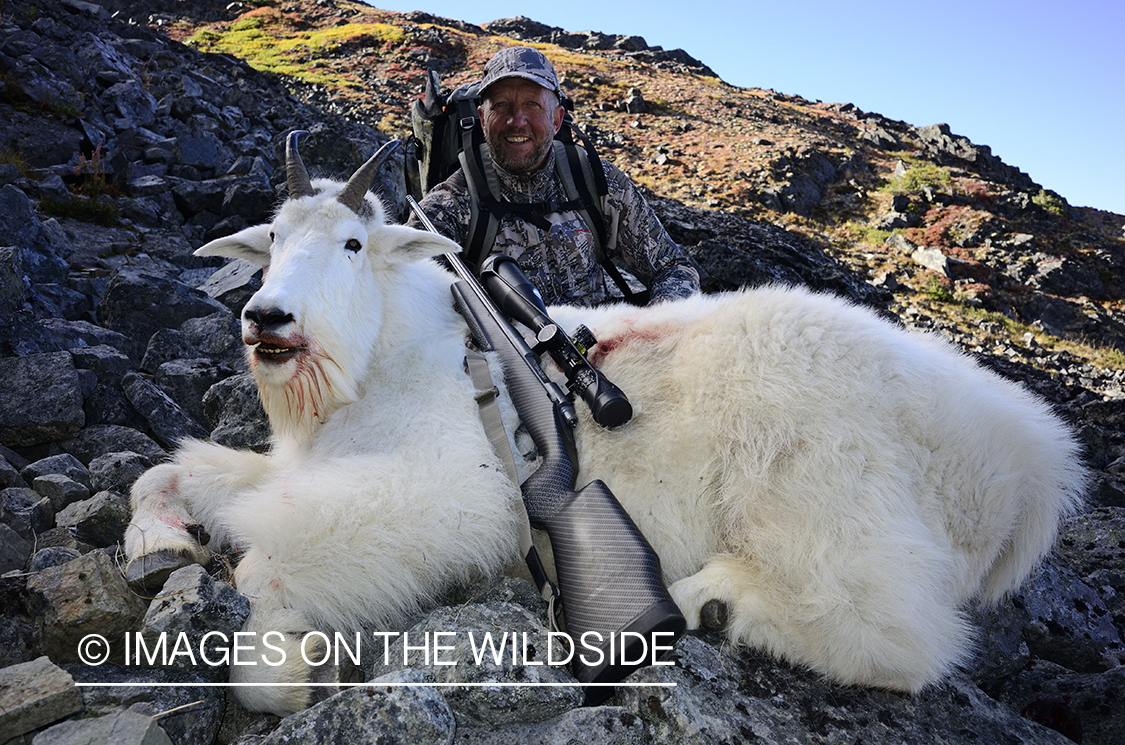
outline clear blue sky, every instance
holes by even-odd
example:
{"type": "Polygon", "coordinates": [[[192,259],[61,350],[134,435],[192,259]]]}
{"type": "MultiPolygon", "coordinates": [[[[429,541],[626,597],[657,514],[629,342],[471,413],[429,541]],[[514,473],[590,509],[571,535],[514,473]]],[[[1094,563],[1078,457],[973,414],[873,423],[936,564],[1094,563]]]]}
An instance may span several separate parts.
{"type": "Polygon", "coordinates": [[[643,36],[649,45],[684,49],[733,85],[764,88],[830,102],[850,102],[862,109],[919,126],[946,122],[954,133],[991,148],[993,153],[1077,206],[1091,206],[1125,215],[1125,0],[941,0],[930,2],[875,0],[702,0],[631,2],[572,0],[532,4],[507,0],[367,0],[376,7],[398,11],[420,10],[477,24],[518,15],[573,32],[586,30],[643,36]]]}

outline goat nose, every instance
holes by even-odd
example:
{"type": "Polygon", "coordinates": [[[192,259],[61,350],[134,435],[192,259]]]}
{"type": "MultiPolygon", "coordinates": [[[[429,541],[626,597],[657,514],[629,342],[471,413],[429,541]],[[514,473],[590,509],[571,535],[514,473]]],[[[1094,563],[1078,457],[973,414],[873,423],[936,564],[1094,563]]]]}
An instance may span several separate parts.
{"type": "Polygon", "coordinates": [[[244,316],[247,321],[256,326],[259,332],[276,331],[294,320],[292,314],[275,307],[256,308],[248,307],[244,311],[244,316]]]}

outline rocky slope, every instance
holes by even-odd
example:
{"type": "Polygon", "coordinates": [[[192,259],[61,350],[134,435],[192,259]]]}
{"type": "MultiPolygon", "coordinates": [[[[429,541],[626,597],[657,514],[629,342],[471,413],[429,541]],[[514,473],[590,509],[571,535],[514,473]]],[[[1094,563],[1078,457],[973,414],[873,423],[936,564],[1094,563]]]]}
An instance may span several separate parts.
{"type": "MultiPolygon", "coordinates": [[[[399,15],[344,1],[233,3],[6,0],[0,6],[0,388],[0,614],[0,740],[37,743],[126,739],[183,742],[491,742],[994,741],[1111,743],[1125,739],[1121,637],[1125,630],[1125,398],[1122,216],[1075,208],[943,125],[917,127],[840,105],[725,84],[685,51],[651,49],[638,37],[565,32],[519,18],[479,27],[418,13],[399,15]],[[120,576],[118,551],[130,482],[187,434],[262,449],[268,438],[241,356],[237,312],[261,280],[251,267],[190,256],[203,241],[264,219],[283,190],[276,151],[288,129],[310,129],[304,158],[327,174],[348,174],[385,138],[405,136],[405,113],[429,65],[453,84],[468,79],[494,50],[517,39],[541,44],[566,79],[577,120],[615,161],[645,184],[671,233],[703,267],[708,291],[767,281],[800,282],[871,304],[911,325],[943,332],[986,363],[1049,399],[1080,433],[1094,475],[1089,512],[1068,522],[1055,555],[1002,609],[978,612],[979,653],[962,673],[916,697],[842,688],[702,633],[686,638],[671,657],[677,664],[638,672],[637,681],[678,683],[675,688],[624,688],[603,707],[579,708],[572,689],[397,688],[355,687],[287,720],[250,716],[216,687],[75,688],[74,681],[197,683],[225,679],[225,668],[196,664],[159,668],[80,664],[79,643],[89,633],[103,634],[118,650],[125,633],[235,631],[246,617],[246,602],[224,582],[226,566],[180,570],[156,600],[133,593],[120,576]]],[[[414,628],[459,631],[512,627],[543,635],[543,605],[528,586],[508,580],[467,590],[414,628]]],[[[360,680],[459,682],[450,671],[364,662],[360,680]]],[[[536,668],[508,663],[486,671],[489,680],[526,681],[536,668]]],[[[391,174],[378,187],[388,202],[401,208],[402,182],[391,174]]]]}

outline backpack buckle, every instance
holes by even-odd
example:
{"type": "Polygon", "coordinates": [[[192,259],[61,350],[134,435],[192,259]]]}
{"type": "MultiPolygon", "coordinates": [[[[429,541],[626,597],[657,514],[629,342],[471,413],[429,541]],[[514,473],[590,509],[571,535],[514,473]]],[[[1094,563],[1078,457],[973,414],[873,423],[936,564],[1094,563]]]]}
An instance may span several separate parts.
{"type": "Polygon", "coordinates": [[[459,126],[463,130],[469,130],[473,129],[475,118],[470,116],[460,118],[459,126]]]}

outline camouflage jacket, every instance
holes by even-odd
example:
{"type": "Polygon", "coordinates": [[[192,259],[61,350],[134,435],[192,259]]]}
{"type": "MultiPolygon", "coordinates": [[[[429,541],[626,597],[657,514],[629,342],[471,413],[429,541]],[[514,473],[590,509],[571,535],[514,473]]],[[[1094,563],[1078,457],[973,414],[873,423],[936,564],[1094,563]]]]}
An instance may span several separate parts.
{"type": "MultiPolygon", "coordinates": [[[[595,305],[614,299],[607,287],[607,278],[596,258],[595,241],[590,229],[577,212],[563,212],[543,216],[550,225],[549,231],[509,213],[501,219],[493,252],[502,252],[514,258],[542,295],[547,304],[595,305]]],[[[641,193],[622,171],[602,160],[609,189],[605,202],[607,245],[603,248],[607,257],[651,289],[651,302],[683,297],[699,292],[699,276],[692,262],[667,233],[641,193]]],[[[470,219],[470,197],[464,173],[460,171],[432,189],[420,204],[439,232],[463,246],[467,241],[470,219]]],[[[511,174],[496,166],[502,200],[511,202],[566,201],[564,186],[556,171],[552,152],[545,167],[531,174],[511,174]]],[[[414,215],[408,223],[417,227],[414,215]]]]}

